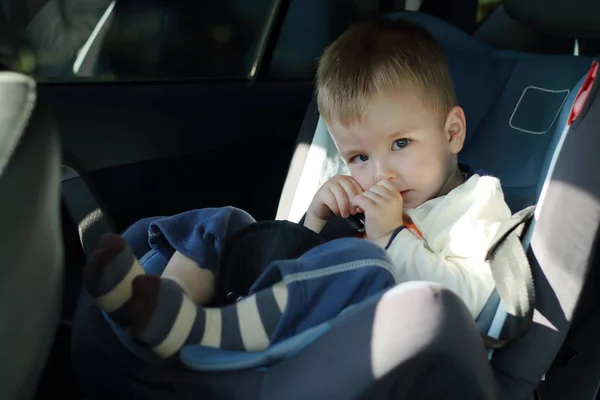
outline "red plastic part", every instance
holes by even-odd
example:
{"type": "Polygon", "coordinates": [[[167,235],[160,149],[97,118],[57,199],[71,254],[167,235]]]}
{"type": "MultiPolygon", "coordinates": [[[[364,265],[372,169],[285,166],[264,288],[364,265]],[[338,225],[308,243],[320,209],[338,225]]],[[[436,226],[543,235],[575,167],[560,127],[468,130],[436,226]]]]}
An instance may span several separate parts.
{"type": "Polygon", "coordinates": [[[594,61],[590,70],[582,86],[577,95],[572,107],[569,117],[568,121],[568,125],[571,125],[576,119],[579,115],[587,99],[594,82],[597,75],[599,65],[597,61],[594,61]]]}

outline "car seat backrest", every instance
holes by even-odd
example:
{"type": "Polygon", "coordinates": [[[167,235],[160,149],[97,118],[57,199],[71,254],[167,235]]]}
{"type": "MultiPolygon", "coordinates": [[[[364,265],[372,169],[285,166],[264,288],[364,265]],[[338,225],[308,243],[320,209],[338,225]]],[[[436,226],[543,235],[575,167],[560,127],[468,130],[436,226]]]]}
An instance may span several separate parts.
{"type": "Polygon", "coordinates": [[[600,2],[593,0],[572,0],[568,1],[560,0],[504,0],[503,5],[506,13],[511,17],[541,31],[567,37],[582,39],[600,39],[600,2]]]}
{"type": "Polygon", "coordinates": [[[532,26],[519,21],[509,16],[501,3],[478,26],[475,32],[475,36],[483,42],[495,48],[500,49],[523,51],[535,53],[552,54],[573,54],[575,46],[575,40],[545,33],[532,26]]]}
{"type": "Polygon", "coordinates": [[[0,72],[0,222],[0,253],[2,257],[2,265],[0,269],[0,399],[24,399],[31,398],[51,347],[59,318],[62,288],[62,244],[59,215],[59,188],[60,150],[56,133],[49,119],[35,105],[35,82],[27,76],[12,72],[0,72]]]}
{"type": "MultiPolygon", "coordinates": [[[[511,394],[505,398],[527,398],[551,363],[566,333],[584,279],[587,266],[579,254],[571,277],[565,270],[565,259],[553,259],[551,250],[563,247],[554,231],[565,233],[556,217],[548,216],[549,210],[557,212],[558,204],[565,206],[566,197],[561,197],[560,184],[555,178],[565,167],[566,162],[576,163],[576,155],[555,157],[568,136],[566,126],[570,111],[592,62],[593,58],[568,55],[543,55],[493,49],[447,23],[425,14],[404,12],[393,14],[390,18],[407,18],[428,28],[439,41],[446,54],[460,104],[465,110],[467,118],[467,137],[464,148],[459,157],[460,161],[476,169],[483,169],[501,179],[507,201],[514,212],[536,203],[543,188],[546,199],[538,211],[540,225],[532,224],[526,242],[531,238],[530,256],[532,260],[537,298],[533,326],[530,333],[519,341],[495,352],[492,361],[505,392],[511,394]],[[562,278],[571,285],[567,288],[557,288],[562,278]],[[556,170],[550,167],[556,161],[556,170]],[[547,174],[553,179],[544,179],[547,174]]],[[[306,210],[318,185],[336,172],[346,172],[314,103],[308,111],[284,190],[277,217],[298,221],[306,210]]],[[[592,247],[588,239],[583,239],[586,246],[582,251],[589,251],[592,247]]]]}
{"type": "MultiPolygon", "coordinates": [[[[581,80],[589,68],[592,58],[564,55],[542,55],[493,49],[452,25],[426,14],[411,12],[392,13],[389,18],[407,18],[426,27],[439,41],[447,57],[459,103],[464,108],[467,119],[467,139],[458,160],[476,169],[482,169],[501,179],[507,201],[513,212],[535,203],[540,189],[539,183],[557,138],[565,125],[567,115],[581,80]]],[[[320,183],[337,173],[347,173],[322,120],[313,105],[309,111],[299,139],[298,152],[295,156],[284,189],[277,217],[299,221],[320,183]]]]}
{"type": "Polygon", "coordinates": [[[492,361],[496,375],[505,392],[505,398],[526,398],[552,363],[570,328],[576,309],[582,306],[580,301],[586,281],[594,276],[592,272],[598,264],[598,250],[597,241],[600,225],[600,187],[597,176],[598,164],[597,150],[600,146],[599,116],[600,112],[600,82],[595,77],[598,65],[594,62],[579,94],[576,104],[588,96],[583,109],[572,114],[578,116],[569,128],[564,130],[551,163],[537,207],[535,219],[530,229],[531,240],[528,255],[535,279],[536,293],[536,303],[532,327],[523,338],[497,351],[492,361]]]}
{"type": "Polygon", "coordinates": [[[541,55],[493,49],[451,26],[424,14],[414,13],[400,13],[391,16],[395,18],[406,17],[427,27],[439,41],[446,54],[460,104],[465,110],[467,121],[467,138],[464,147],[459,156],[460,161],[476,169],[483,169],[501,180],[507,201],[513,212],[535,203],[538,193],[538,185],[548,150],[554,137],[562,131],[565,121],[561,118],[561,110],[567,113],[570,108],[569,100],[574,88],[587,71],[591,62],[590,58],[561,55],[541,55]]]}

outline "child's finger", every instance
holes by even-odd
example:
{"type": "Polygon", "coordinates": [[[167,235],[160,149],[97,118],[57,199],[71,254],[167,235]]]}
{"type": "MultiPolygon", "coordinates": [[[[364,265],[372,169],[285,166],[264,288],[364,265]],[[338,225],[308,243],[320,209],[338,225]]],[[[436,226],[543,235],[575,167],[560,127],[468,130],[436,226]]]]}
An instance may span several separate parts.
{"type": "Polygon", "coordinates": [[[372,201],[373,204],[380,204],[383,200],[383,196],[380,195],[370,190],[362,193],[359,197],[363,197],[368,199],[372,201]]]}
{"type": "Polygon", "coordinates": [[[364,190],[360,185],[357,180],[351,177],[352,178],[348,180],[353,184],[354,188],[355,187],[357,194],[364,192],[364,190]]]}
{"type": "Polygon", "coordinates": [[[351,200],[356,196],[363,192],[361,187],[355,181],[351,180],[346,180],[341,182],[341,184],[345,191],[348,197],[349,205],[349,213],[353,215],[357,213],[358,211],[356,208],[351,206],[351,200]]]}
{"type": "Polygon", "coordinates": [[[354,197],[352,201],[352,205],[356,207],[361,211],[358,211],[365,214],[365,215],[369,213],[369,212],[376,204],[370,199],[361,194],[359,195],[354,197]]]}
{"type": "Polygon", "coordinates": [[[330,209],[333,214],[338,215],[339,215],[339,209],[337,201],[335,195],[331,189],[331,187],[329,187],[327,191],[323,194],[323,203],[330,209]]]}
{"type": "Polygon", "coordinates": [[[362,192],[357,184],[351,180],[344,180],[340,182],[340,184],[349,196],[350,199],[359,194],[362,192]]]}
{"type": "Polygon", "coordinates": [[[386,179],[378,181],[376,185],[377,186],[381,186],[393,193],[399,193],[398,189],[388,180],[386,179]]]}
{"type": "Polygon", "coordinates": [[[371,187],[367,192],[371,192],[376,194],[382,197],[389,197],[391,193],[389,189],[381,185],[377,184],[371,187]]]}
{"type": "Polygon", "coordinates": [[[338,214],[344,218],[349,217],[350,203],[350,198],[341,184],[337,185],[333,185],[331,188],[332,193],[334,194],[338,209],[338,214]]]}

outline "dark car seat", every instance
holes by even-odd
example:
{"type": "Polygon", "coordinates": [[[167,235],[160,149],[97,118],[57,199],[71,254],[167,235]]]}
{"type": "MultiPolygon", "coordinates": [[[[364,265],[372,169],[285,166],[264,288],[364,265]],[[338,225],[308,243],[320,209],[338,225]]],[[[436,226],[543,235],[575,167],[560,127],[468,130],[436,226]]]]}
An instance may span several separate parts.
{"type": "Polygon", "coordinates": [[[552,35],[540,30],[532,25],[523,23],[519,20],[514,18],[507,13],[503,4],[499,4],[477,27],[475,31],[475,36],[481,41],[495,48],[508,50],[525,51],[534,53],[551,54],[574,54],[575,42],[574,38],[552,35]]]}
{"type": "Polygon", "coordinates": [[[35,107],[36,95],[34,79],[18,73],[3,71],[0,75],[0,222],[1,249],[3,260],[0,270],[0,399],[27,399],[32,397],[49,353],[59,321],[62,287],[62,238],[60,230],[60,192],[59,187],[60,151],[56,132],[50,120],[40,109],[35,107]]]}

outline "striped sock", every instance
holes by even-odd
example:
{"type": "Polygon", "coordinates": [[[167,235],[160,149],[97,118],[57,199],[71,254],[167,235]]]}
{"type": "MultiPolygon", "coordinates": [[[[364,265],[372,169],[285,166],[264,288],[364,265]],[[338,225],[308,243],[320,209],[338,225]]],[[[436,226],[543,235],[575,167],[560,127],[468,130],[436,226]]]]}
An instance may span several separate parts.
{"type": "Polygon", "coordinates": [[[137,276],[145,274],[144,270],[132,252],[127,246],[123,238],[115,234],[106,234],[101,237],[95,251],[89,258],[83,270],[84,286],[94,299],[97,305],[104,311],[119,325],[124,328],[128,328],[131,321],[132,307],[131,299],[132,293],[132,282],[137,276]]]}
{"type": "Polygon", "coordinates": [[[262,351],[270,345],[270,339],[287,305],[287,287],[282,282],[241,300],[237,303],[223,308],[203,308],[195,305],[176,282],[169,279],[145,275],[133,281],[133,296],[134,310],[132,330],[137,339],[146,344],[160,357],[167,358],[178,352],[186,344],[197,344],[229,350],[246,351],[262,351]]]}

